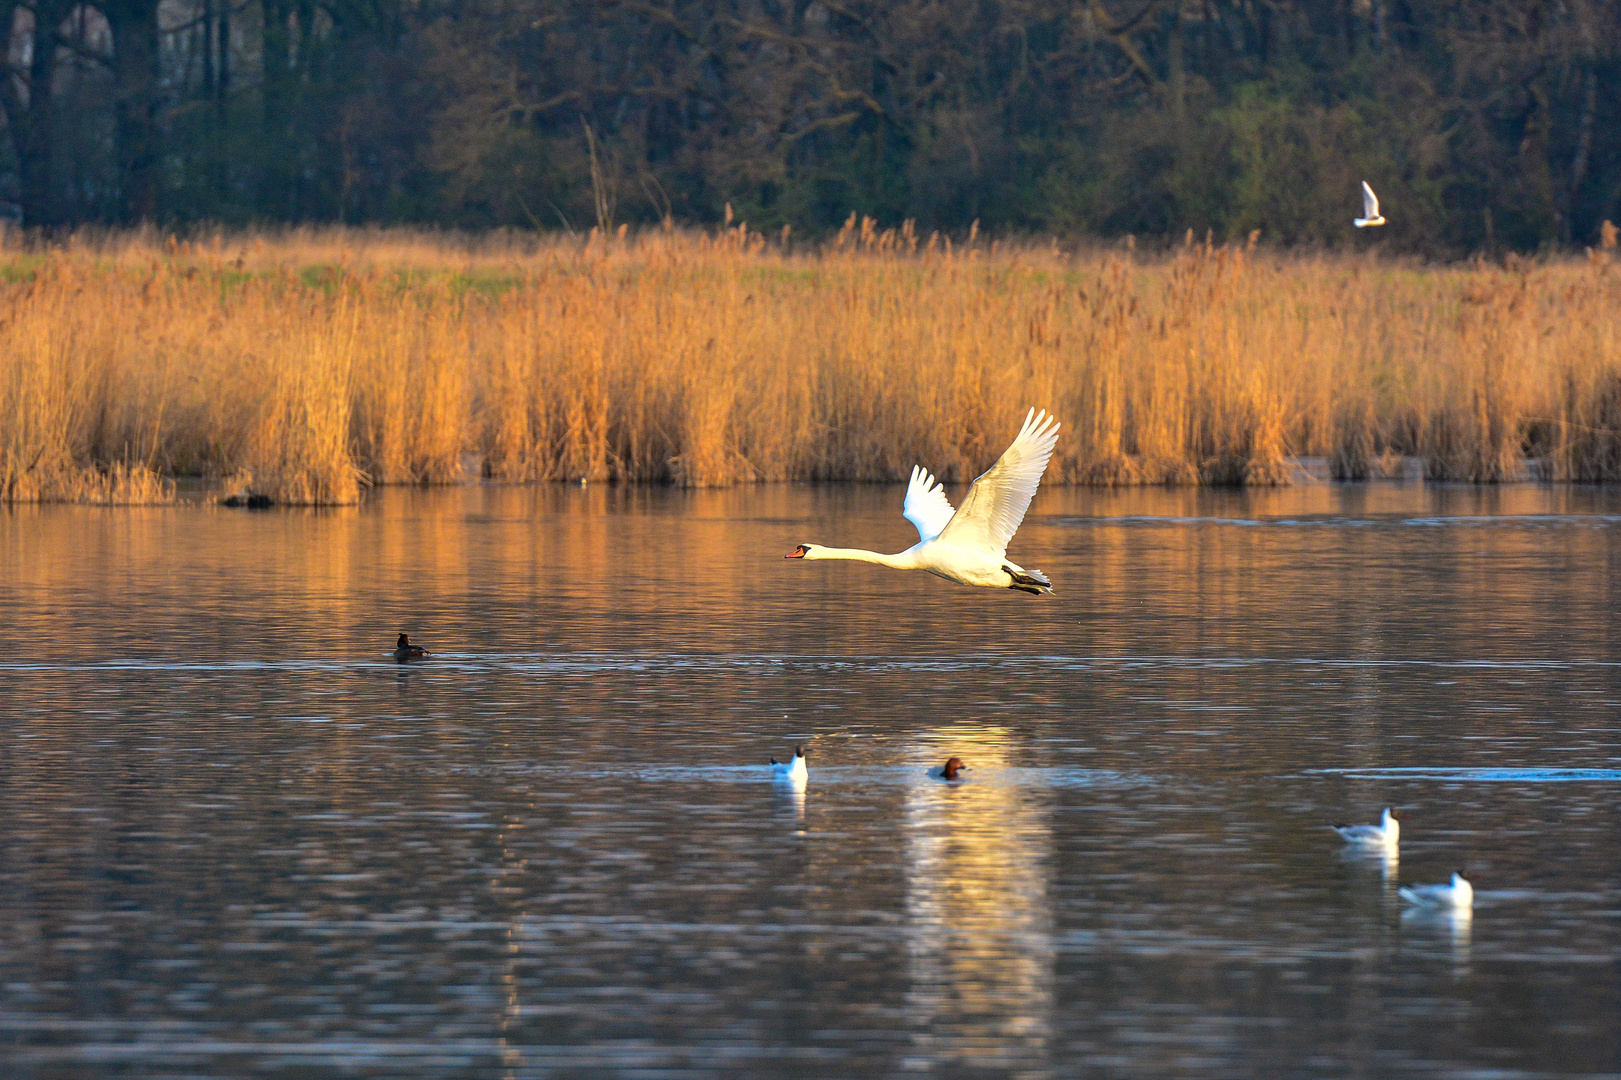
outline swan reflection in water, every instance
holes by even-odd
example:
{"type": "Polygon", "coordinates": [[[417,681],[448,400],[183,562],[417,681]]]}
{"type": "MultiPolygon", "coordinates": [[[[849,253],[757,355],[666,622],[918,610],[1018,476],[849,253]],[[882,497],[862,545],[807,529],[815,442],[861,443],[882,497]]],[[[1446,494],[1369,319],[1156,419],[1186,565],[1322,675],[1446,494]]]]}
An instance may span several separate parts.
{"type": "Polygon", "coordinates": [[[1054,1002],[1054,943],[1047,873],[1051,844],[1048,810],[1037,793],[997,779],[1017,745],[1004,730],[962,726],[936,730],[934,746],[965,759],[971,770],[960,784],[938,779],[938,761],[948,753],[931,751],[929,761],[920,760],[905,803],[909,991],[905,1000],[914,1049],[909,1068],[926,1068],[939,1064],[998,1069],[1045,1068],[1049,1056],[1054,1002]]]}

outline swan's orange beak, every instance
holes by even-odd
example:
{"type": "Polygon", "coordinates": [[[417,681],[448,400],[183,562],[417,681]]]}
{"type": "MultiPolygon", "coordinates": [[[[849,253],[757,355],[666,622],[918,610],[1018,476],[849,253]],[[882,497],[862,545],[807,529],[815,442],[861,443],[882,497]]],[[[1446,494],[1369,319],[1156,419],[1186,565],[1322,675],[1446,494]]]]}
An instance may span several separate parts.
{"type": "Polygon", "coordinates": [[[800,546],[783,556],[788,559],[803,558],[805,553],[805,549],[803,545],[800,546]]]}

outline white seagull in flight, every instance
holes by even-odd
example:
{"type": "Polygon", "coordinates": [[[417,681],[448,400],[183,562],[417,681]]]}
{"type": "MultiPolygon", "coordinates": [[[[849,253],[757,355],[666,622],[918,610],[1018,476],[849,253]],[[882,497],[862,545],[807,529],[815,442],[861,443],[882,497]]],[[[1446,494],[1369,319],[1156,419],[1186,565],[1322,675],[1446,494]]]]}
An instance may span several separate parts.
{"type": "Polygon", "coordinates": [[[1354,220],[1354,225],[1358,228],[1383,225],[1387,222],[1380,212],[1378,198],[1368,183],[1363,181],[1362,186],[1364,209],[1364,216],[1354,220]]]}

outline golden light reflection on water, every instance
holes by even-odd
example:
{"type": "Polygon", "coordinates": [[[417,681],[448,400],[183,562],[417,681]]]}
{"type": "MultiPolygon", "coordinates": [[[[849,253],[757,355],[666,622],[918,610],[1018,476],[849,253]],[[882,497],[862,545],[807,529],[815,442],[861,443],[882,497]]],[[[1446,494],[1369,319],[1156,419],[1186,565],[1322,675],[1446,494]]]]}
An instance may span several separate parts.
{"type": "Polygon", "coordinates": [[[918,1065],[946,1060],[967,1066],[1015,1070],[1040,1068],[1051,1049],[1054,999],[1054,941],[1047,877],[1051,840],[1047,809],[1028,788],[997,782],[996,771],[1012,764],[1020,746],[1006,729],[963,724],[938,728],[929,733],[940,763],[948,756],[960,756],[969,764],[968,780],[951,785],[920,770],[905,800],[907,953],[908,971],[907,1014],[918,1065]]]}
{"type": "MultiPolygon", "coordinates": [[[[898,551],[916,538],[899,513],[899,488],[766,485],[720,491],[487,485],[435,491],[384,489],[356,509],[258,512],[203,506],[144,508],[23,507],[0,511],[0,573],[21,601],[0,636],[11,652],[86,660],[196,655],[227,658],[382,658],[401,628],[439,653],[528,653],[559,649],[643,649],[777,653],[940,650],[940,623],[1004,652],[1050,653],[1056,626],[1066,652],[1097,656],[1160,654],[1278,655],[1308,647],[1318,656],[1393,659],[1393,641],[1432,653],[1522,648],[1519,625],[1501,613],[1515,607],[1539,617],[1615,603],[1621,556],[1607,529],[1564,525],[1559,542],[1574,573],[1547,566],[1545,525],[1390,527],[1403,514],[1462,521],[1621,511],[1606,493],[1524,487],[1500,493],[1387,487],[1348,491],[1324,485],[1255,493],[1042,490],[1012,552],[1053,576],[1059,594],[1037,601],[857,564],[786,564],[780,553],[793,543],[815,539],[898,551]],[[1408,608],[1387,603],[1392,594],[1451,607],[1454,618],[1425,627],[1430,640],[1412,642],[1408,608]],[[213,642],[175,642],[163,614],[179,605],[201,630],[213,619],[213,642]],[[1351,527],[1323,527],[1333,515],[1350,516],[1351,527]]],[[[1365,673],[1360,720],[1380,710],[1374,675],[1365,673]]],[[[1591,652],[1610,649],[1608,623],[1599,623],[1591,652]]],[[[1376,738],[1361,738],[1371,763],[1382,749],[1376,738]]]]}

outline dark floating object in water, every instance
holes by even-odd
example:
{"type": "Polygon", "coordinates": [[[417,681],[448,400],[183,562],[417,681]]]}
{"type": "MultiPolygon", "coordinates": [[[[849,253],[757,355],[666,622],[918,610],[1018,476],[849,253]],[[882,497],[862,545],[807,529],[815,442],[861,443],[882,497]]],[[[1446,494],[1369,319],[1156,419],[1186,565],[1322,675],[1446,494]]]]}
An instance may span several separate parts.
{"type": "Polygon", "coordinates": [[[413,660],[428,658],[431,654],[424,647],[410,644],[407,632],[400,632],[393,655],[397,662],[403,663],[413,660]]]}
{"type": "Polygon", "coordinates": [[[941,779],[952,782],[956,782],[962,779],[959,773],[967,768],[961,758],[951,756],[940,770],[938,775],[941,779]]]}
{"type": "Polygon", "coordinates": [[[235,508],[261,509],[273,507],[275,503],[271,496],[250,492],[233,494],[220,502],[223,506],[235,508]]]}

